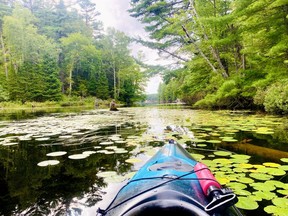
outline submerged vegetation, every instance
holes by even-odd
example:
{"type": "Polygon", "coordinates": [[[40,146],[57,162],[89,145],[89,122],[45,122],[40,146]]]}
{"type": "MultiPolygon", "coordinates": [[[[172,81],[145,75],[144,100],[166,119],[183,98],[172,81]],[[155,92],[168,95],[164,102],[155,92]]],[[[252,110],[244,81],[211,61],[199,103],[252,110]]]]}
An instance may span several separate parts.
{"type": "Polygon", "coordinates": [[[288,19],[287,14],[288,8],[287,1],[275,0],[185,0],[181,1],[157,0],[131,0],[131,15],[137,18],[143,23],[152,40],[148,42],[140,38],[136,40],[162,53],[173,57],[179,61],[180,68],[163,73],[164,83],[159,87],[160,101],[169,102],[179,99],[198,108],[253,109],[264,109],[268,112],[280,114],[287,114],[288,110],[287,104],[288,96],[287,91],[288,81],[288,19]]]}

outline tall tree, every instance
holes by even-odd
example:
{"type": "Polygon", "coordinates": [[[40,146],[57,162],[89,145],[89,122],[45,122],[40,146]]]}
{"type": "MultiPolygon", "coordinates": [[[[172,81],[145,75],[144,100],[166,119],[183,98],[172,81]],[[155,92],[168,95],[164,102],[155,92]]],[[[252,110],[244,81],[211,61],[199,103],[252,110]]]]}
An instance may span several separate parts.
{"type": "MultiPolygon", "coordinates": [[[[83,79],[84,74],[82,72],[91,73],[91,65],[94,62],[89,60],[100,58],[99,57],[99,54],[94,45],[93,44],[92,38],[87,37],[79,33],[74,33],[66,37],[61,39],[63,50],[63,54],[65,58],[64,62],[64,69],[66,73],[66,79],[68,86],[67,90],[69,95],[73,94],[72,93],[73,84],[78,84],[74,82],[74,75],[79,80],[83,79]],[[82,73],[82,79],[81,76],[77,76],[78,73],[82,73]],[[89,71],[85,70],[88,66],[89,71]]],[[[90,76],[86,73],[86,80],[90,76]]],[[[97,60],[95,62],[97,65],[97,60]]]]}
{"type": "Polygon", "coordinates": [[[80,14],[83,18],[87,27],[92,29],[94,37],[99,37],[103,28],[102,26],[102,22],[100,22],[97,18],[100,14],[97,10],[96,4],[92,2],[90,1],[92,0],[78,0],[78,3],[81,9],[80,10],[80,14]]]}

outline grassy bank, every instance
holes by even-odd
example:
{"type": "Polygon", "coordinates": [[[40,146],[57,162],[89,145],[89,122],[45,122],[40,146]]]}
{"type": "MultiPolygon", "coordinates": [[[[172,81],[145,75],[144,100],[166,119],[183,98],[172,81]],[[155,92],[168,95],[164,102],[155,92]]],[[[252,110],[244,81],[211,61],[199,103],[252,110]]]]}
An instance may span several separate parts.
{"type": "Polygon", "coordinates": [[[78,97],[66,97],[61,101],[56,101],[36,102],[27,102],[23,103],[19,101],[15,101],[3,102],[0,103],[0,110],[22,109],[41,108],[55,108],[74,107],[81,107],[94,108],[96,104],[97,108],[108,108],[111,100],[106,100],[96,99],[93,97],[82,98],[78,97]]]}

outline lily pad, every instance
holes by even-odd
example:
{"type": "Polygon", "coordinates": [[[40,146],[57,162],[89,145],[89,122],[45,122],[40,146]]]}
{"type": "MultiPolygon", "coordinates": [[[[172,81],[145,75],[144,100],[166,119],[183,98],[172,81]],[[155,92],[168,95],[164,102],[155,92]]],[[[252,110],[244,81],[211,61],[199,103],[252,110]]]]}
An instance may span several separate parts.
{"type": "Polygon", "coordinates": [[[277,168],[281,169],[285,171],[288,171],[288,165],[282,165],[277,168]]]}
{"type": "Polygon", "coordinates": [[[230,156],[233,158],[238,159],[240,160],[241,158],[243,160],[247,160],[251,158],[251,156],[247,155],[238,154],[234,154],[230,156]]]}
{"type": "Polygon", "coordinates": [[[125,162],[133,164],[142,162],[142,160],[138,158],[131,158],[126,160],[125,161],[125,162]]]}
{"type": "Polygon", "coordinates": [[[278,188],[281,188],[286,189],[286,187],[285,183],[281,182],[282,181],[273,180],[269,180],[264,183],[267,184],[269,185],[269,184],[274,186],[278,188]]]}
{"type": "Polygon", "coordinates": [[[234,193],[239,196],[250,196],[251,194],[252,193],[246,190],[240,189],[236,190],[234,190],[234,193]]]}
{"type": "Polygon", "coordinates": [[[278,206],[268,205],[270,206],[266,206],[264,209],[264,211],[268,213],[269,214],[273,214],[275,216],[287,216],[287,214],[288,208],[283,208],[279,206],[278,206]]]}
{"type": "Polygon", "coordinates": [[[190,141],[197,143],[202,143],[207,141],[203,139],[194,139],[190,141]]]}
{"type": "Polygon", "coordinates": [[[191,155],[195,160],[199,161],[205,158],[205,155],[193,153],[191,155]]]}
{"type": "Polygon", "coordinates": [[[99,145],[113,145],[114,143],[115,142],[108,141],[106,142],[100,142],[99,145]]]}
{"type": "Polygon", "coordinates": [[[250,184],[254,183],[254,180],[250,178],[246,177],[239,177],[237,180],[238,182],[246,184],[250,184]]]}
{"type": "Polygon", "coordinates": [[[262,164],[265,166],[272,167],[278,167],[281,165],[276,163],[270,162],[266,162],[262,164]]]}
{"type": "Polygon", "coordinates": [[[207,145],[205,144],[197,144],[197,147],[207,147],[207,145]]]}
{"type": "Polygon", "coordinates": [[[56,160],[47,160],[45,161],[39,162],[37,165],[41,167],[50,166],[56,165],[60,163],[60,161],[56,160]]]}
{"type": "Polygon", "coordinates": [[[216,163],[218,163],[224,165],[231,164],[232,163],[229,159],[223,158],[219,158],[212,160],[216,163]]]}
{"type": "Polygon", "coordinates": [[[288,158],[281,158],[280,160],[283,162],[288,163],[288,158]]]}
{"type": "Polygon", "coordinates": [[[251,164],[245,163],[241,163],[239,164],[235,164],[234,166],[239,168],[248,169],[253,168],[253,165],[251,164]]]}
{"type": "Polygon", "coordinates": [[[264,173],[250,173],[250,177],[251,177],[258,180],[269,180],[273,178],[272,176],[264,173]]]}
{"type": "Polygon", "coordinates": [[[39,141],[46,141],[50,139],[50,137],[40,137],[42,138],[37,138],[34,140],[39,141]]]}
{"type": "Polygon", "coordinates": [[[218,144],[222,142],[219,140],[210,140],[206,141],[206,142],[214,144],[218,144]]]}
{"type": "Polygon", "coordinates": [[[65,151],[58,151],[56,152],[47,153],[46,156],[62,156],[68,153],[65,151]]]}
{"type": "MultiPolygon", "coordinates": [[[[273,199],[272,202],[275,206],[279,206],[281,207],[288,208],[288,203],[288,198],[283,198],[285,197],[279,198],[280,197],[273,199]]],[[[287,208],[287,213],[288,211],[288,210],[287,208]]]]}
{"type": "Polygon", "coordinates": [[[84,159],[88,157],[90,155],[86,154],[75,154],[73,155],[69,155],[68,157],[69,159],[73,159],[77,160],[80,159],[84,159]]]}
{"type": "Polygon", "coordinates": [[[215,155],[220,156],[229,156],[233,153],[225,151],[224,151],[217,151],[213,152],[215,155]]]}
{"type": "Polygon", "coordinates": [[[277,192],[283,195],[288,196],[288,189],[283,189],[285,190],[277,190],[277,192]]]}
{"type": "Polygon", "coordinates": [[[270,184],[266,184],[266,181],[265,183],[257,182],[258,183],[253,183],[249,185],[252,186],[255,190],[262,191],[272,191],[276,189],[276,187],[274,185],[270,184]]]}
{"type": "Polygon", "coordinates": [[[83,152],[82,153],[82,154],[87,155],[95,154],[97,152],[95,151],[85,151],[83,152]]]}
{"type": "Polygon", "coordinates": [[[240,190],[248,188],[247,187],[247,185],[237,182],[230,182],[230,183],[226,185],[229,187],[230,187],[235,190],[240,190]]]}
{"type": "Polygon", "coordinates": [[[277,197],[278,196],[274,193],[269,191],[257,191],[252,193],[254,194],[254,195],[263,199],[268,200],[272,200],[272,199],[277,197]]]}
{"type": "Polygon", "coordinates": [[[254,200],[248,197],[240,197],[242,196],[238,197],[238,202],[236,204],[237,207],[241,209],[248,210],[254,210],[258,208],[259,207],[258,203],[254,200]]]}

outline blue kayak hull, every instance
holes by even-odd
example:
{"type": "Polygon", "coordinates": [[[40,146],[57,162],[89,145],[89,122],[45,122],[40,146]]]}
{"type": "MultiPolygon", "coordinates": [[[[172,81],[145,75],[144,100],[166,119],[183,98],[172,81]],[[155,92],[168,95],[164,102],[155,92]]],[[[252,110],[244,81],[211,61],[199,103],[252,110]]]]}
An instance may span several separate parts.
{"type": "MultiPolygon", "coordinates": [[[[106,210],[98,211],[103,215],[116,216],[169,215],[174,215],[178,214],[182,216],[189,215],[201,215],[206,216],[212,214],[205,211],[205,207],[210,201],[208,197],[206,197],[202,190],[200,183],[194,170],[194,168],[197,163],[183,147],[176,143],[172,142],[163,146],[132,178],[118,193],[106,210]]],[[[234,206],[229,207],[229,208],[221,210],[221,215],[242,215],[234,206]]]]}

